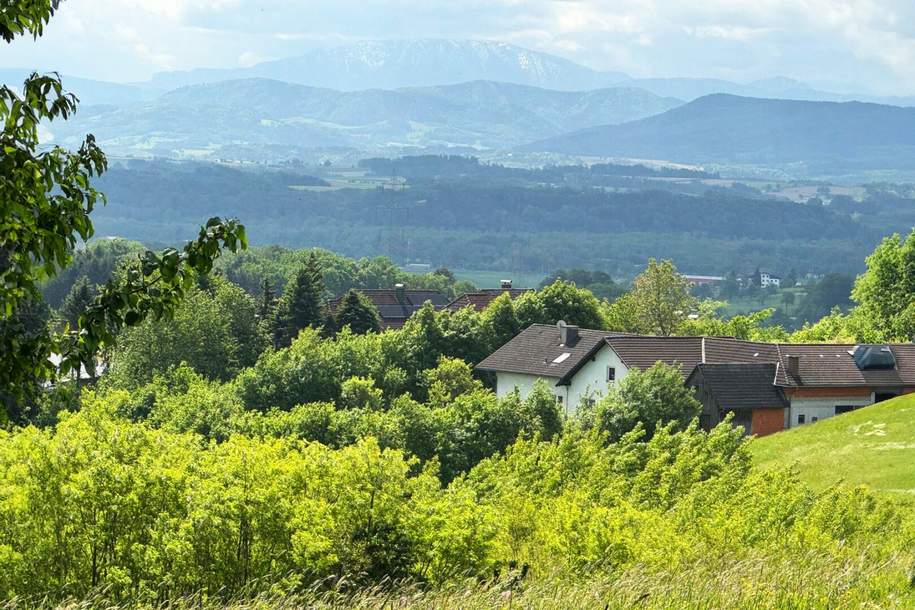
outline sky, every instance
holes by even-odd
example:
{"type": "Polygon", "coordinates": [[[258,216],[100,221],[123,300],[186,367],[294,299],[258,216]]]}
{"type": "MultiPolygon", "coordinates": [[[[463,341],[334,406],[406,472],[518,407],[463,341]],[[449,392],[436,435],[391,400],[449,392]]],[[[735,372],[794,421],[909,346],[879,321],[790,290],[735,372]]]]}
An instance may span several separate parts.
{"type": "Polygon", "coordinates": [[[364,39],[411,38],[484,39],[502,41],[568,58],[596,69],[618,70],[640,77],[716,77],[743,82],[783,75],[834,91],[902,95],[915,95],[915,1],[907,0],[285,0],[64,0],[42,39],[22,39],[0,48],[0,68],[35,68],[95,79],[125,82],[145,80],[155,72],[206,67],[234,67],[301,54],[316,46],[331,46],[364,39]]]}

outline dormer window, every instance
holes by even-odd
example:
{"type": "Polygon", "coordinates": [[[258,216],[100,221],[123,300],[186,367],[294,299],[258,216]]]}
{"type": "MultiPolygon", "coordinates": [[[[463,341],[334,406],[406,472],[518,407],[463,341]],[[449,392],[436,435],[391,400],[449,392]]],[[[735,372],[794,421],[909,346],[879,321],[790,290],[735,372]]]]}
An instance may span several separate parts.
{"type": "Polygon", "coordinates": [[[889,346],[883,345],[857,345],[852,353],[853,358],[859,370],[893,370],[896,366],[895,356],[889,346]]]}

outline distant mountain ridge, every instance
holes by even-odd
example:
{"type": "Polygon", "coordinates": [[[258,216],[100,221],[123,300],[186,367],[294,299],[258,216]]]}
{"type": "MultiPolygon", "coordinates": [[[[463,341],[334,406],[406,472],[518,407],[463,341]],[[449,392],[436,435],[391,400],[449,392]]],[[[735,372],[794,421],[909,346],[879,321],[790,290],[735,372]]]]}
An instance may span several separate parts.
{"type": "Polygon", "coordinates": [[[657,114],[681,104],[680,100],[662,98],[639,89],[615,88],[580,92],[557,91],[512,84],[481,81],[435,87],[348,92],[297,85],[266,79],[248,79],[182,87],[151,100],[123,106],[85,106],[69,121],[48,126],[57,141],[73,146],[85,132],[93,132],[104,149],[114,155],[221,158],[270,160],[292,157],[308,149],[348,147],[371,151],[434,147],[449,148],[502,149],[593,125],[624,122],[657,114]]]}
{"type": "Polygon", "coordinates": [[[628,79],[628,75],[618,72],[600,72],[557,56],[529,50],[506,43],[481,40],[407,39],[363,41],[326,49],[316,49],[300,56],[261,63],[247,68],[194,70],[183,72],[165,72],[154,75],[147,85],[159,89],[170,89],[190,84],[247,78],[268,78],[297,84],[348,91],[446,85],[477,80],[488,80],[560,90],[582,90],[600,88],[628,79]]]}
{"type": "Polygon", "coordinates": [[[623,124],[594,127],[523,146],[521,150],[550,152],[575,155],[620,156],[697,163],[768,164],[810,163],[867,169],[914,168],[915,161],[915,109],[858,102],[839,103],[749,98],[715,93],[655,116],[623,124]]]}
{"type": "MultiPolygon", "coordinates": [[[[360,41],[327,48],[314,49],[299,56],[263,62],[249,67],[214,69],[205,68],[157,73],[150,80],[132,83],[110,83],[66,76],[64,83],[87,103],[122,103],[147,99],[182,86],[252,78],[267,78],[295,84],[346,91],[441,86],[479,80],[502,82],[565,91],[578,91],[620,87],[640,88],[660,96],[690,101],[714,93],[725,93],[742,96],[823,101],[865,101],[898,105],[915,105],[915,97],[884,97],[863,93],[837,93],[818,90],[800,81],[778,76],[747,83],[739,83],[713,78],[634,78],[622,72],[596,70],[562,57],[501,42],[484,40],[397,39],[360,41]]],[[[0,70],[0,82],[16,85],[29,70],[0,70]]]]}

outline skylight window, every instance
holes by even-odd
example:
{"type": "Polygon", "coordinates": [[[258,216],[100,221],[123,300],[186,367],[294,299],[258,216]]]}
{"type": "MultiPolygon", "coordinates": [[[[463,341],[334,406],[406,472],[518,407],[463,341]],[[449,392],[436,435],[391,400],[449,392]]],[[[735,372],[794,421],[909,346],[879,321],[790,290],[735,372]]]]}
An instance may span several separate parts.
{"type": "Polygon", "coordinates": [[[558,364],[563,362],[570,357],[571,353],[567,352],[564,352],[553,360],[553,364],[558,364]]]}

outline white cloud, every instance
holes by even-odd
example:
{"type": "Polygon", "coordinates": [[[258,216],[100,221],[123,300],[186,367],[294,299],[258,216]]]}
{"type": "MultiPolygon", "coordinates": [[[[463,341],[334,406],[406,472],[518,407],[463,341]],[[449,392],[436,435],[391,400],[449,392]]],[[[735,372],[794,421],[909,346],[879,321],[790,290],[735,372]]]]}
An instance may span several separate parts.
{"type": "Polygon", "coordinates": [[[850,82],[888,92],[905,86],[905,93],[915,93],[915,2],[904,0],[596,0],[66,0],[40,41],[19,40],[0,53],[0,67],[39,65],[85,76],[122,80],[141,80],[155,70],[246,65],[258,58],[292,56],[313,47],[365,38],[416,37],[486,38],[502,40],[565,56],[600,69],[620,69],[647,76],[687,75],[752,79],[782,74],[808,80],[850,82]]]}

